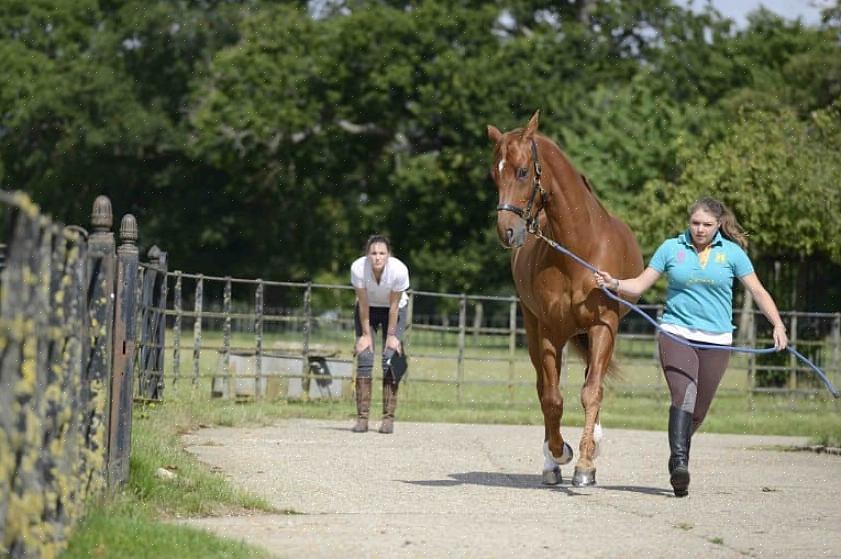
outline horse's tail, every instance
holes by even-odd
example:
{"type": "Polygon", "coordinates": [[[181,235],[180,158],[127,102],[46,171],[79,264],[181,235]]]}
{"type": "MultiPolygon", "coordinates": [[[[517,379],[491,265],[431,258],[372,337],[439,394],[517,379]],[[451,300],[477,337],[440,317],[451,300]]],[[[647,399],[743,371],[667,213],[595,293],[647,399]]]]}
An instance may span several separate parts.
{"type": "MultiPolygon", "coordinates": [[[[585,332],[572,337],[570,340],[573,348],[585,364],[589,363],[590,359],[589,350],[588,336],[585,332]]],[[[605,374],[606,378],[610,378],[621,379],[621,370],[612,355],[605,374]]]]}

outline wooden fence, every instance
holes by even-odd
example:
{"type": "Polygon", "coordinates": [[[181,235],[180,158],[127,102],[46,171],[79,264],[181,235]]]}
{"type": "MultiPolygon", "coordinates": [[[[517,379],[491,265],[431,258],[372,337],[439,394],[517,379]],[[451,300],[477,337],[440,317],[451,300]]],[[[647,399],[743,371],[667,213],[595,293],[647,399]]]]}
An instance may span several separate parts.
{"type": "MultiPolygon", "coordinates": [[[[215,395],[235,396],[237,383],[247,387],[242,396],[263,396],[272,376],[283,375],[283,385],[271,395],[285,392],[286,397],[319,396],[310,388],[325,372],[318,362],[345,372],[339,376],[347,380],[352,366],[353,320],[353,290],[348,286],[271,281],[190,274],[178,271],[167,274],[170,297],[164,299],[172,355],[165,377],[173,382],[186,377],[196,384],[202,378],[213,377],[215,395]],[[289,379],[298,377],[300,386],[290,387],[289,379]],[[250,385],[237,379],[252,378],[250,385]]],[[[406,384],[450,385],[453,401],[480,401],[479,392],[510,403],[519,388],[533,393],[534,379],[525,351],[525,337],[517,298],[413,291],[410,298],[406,344],[412,363],[406,384]]],[[[741,355],[732,359],[729,376],[741,379],[724,387],[747,392],[823,394],[823,388],[808,368],[786,353],[766,355],[741,355]]],[[[815,313],[788,311],[782,313],[794,345],[828,373],[837,385],[841,374],[841,313],[815,313]]],[[[641,317],[630,314],[621,323],[615,358],[625,367],[642,371],[617,388],[629,392],[662,391],[662,380],[657,359],[654,329],[641,317]]],[[[733,320],[740,325],[737,343],[753,347],[766,347],[773,344],[769,324],[755,309],[743,318],[737,309],[733,320]]],[[[579,385],[582,380],[569,374],[571,359],[565,359],[561,383],[579,385]]],[[[662,314],[662,305],[641,306],[652,318],[662,314]]],[[[344,395],[347,391],[333,390],[331,396],[344,395]]]]}
{"type": "Polygon", "coordinates": [[[122,217],[119,249],[115,245],[111,202],[100,195],[93,204],[91,233],[78,226],[62,226],[51,221],[25,194],[0,191],[0,205],[3,209],[2,270],[0,277],[0,555],[16,558],[56,556],[65,545],[71,529],[83,514],[85,504],[108,488],[118,487],[128,479],[138,294],[138,231],[134,216],[122,217]]]}

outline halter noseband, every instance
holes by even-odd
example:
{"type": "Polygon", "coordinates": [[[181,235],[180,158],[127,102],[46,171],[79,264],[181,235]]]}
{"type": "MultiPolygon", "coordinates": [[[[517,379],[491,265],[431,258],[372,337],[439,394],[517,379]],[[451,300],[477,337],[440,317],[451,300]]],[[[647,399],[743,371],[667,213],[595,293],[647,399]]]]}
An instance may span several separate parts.
{"type": "Polygon", "coordinates": [[[539,161],[536,142],[532,138],[531,143],[533,158],[533,188],[525,209],[511,204],[501,204],[497,206],[497,212],[504,211],[512,212],[525,221],[527,229],[532,233],[539,232],[538,219],[540,211],[545,203],[547,198],[546,193],[541,184],[541,167],[539,161]],[[541,207],[537,209],[536,213],[532,216],[532,208],[538,193],[540,194],[541,202],[541,207]]]}

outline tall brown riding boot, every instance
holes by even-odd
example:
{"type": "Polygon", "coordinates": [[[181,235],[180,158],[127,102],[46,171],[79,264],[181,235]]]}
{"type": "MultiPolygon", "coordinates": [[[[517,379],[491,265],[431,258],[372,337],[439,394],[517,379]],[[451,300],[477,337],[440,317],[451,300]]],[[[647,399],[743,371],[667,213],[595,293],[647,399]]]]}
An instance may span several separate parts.
{"type": "Polygon", "coordinates": [[[391,377],[383,379],[383,417],[379,431],[380,433],[389,434],[393,433],[394,427],[394,419],[397,401],[397,392],[398,386],[391,377]]]}
{"type": "Polygon", "coordinates": [[[372,391],[372,381],[371,377],[357,377],[355,389],[356,393],[357,417],[356,423],[352,429],[353,433],[363,433],[368,431],[368,422],[372,391]]]}

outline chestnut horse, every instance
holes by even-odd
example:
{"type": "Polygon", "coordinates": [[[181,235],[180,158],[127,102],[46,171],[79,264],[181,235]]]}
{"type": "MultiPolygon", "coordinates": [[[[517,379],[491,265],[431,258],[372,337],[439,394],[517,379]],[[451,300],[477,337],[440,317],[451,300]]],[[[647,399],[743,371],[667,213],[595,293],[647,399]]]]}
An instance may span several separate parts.
{"type": "Polygon", "coordinates": [[[529,354],[537,376],[537,391],[545,423],[543,484],[562,483],[560,467],[573,459],[573,449],[565,442],[560,429],[564,402],[559,387],[562,348],[571,340],[587,366],[580,396],[586,418],[572,481],[574,486],[595,485],[595,459],[601,432],[599,413],[603,395],[603,380],[613,369],[612,360],[619,320],[629,309],[607,297],[597,286],[592,272],[537,236],[544,235],[596,267],[620,278],[635,277],[643,270],[641,251],[629,227],[610,214],[599,201],[589,184],[555,143],[538,132],[538,115],[537,111],[524,128],[503,133],[494,126],[488,126],[488,136],[495,144],[492,174],[499,193],[497,232],[503,245],[511,250],[512,272],[524,319],[529,354]]]}

